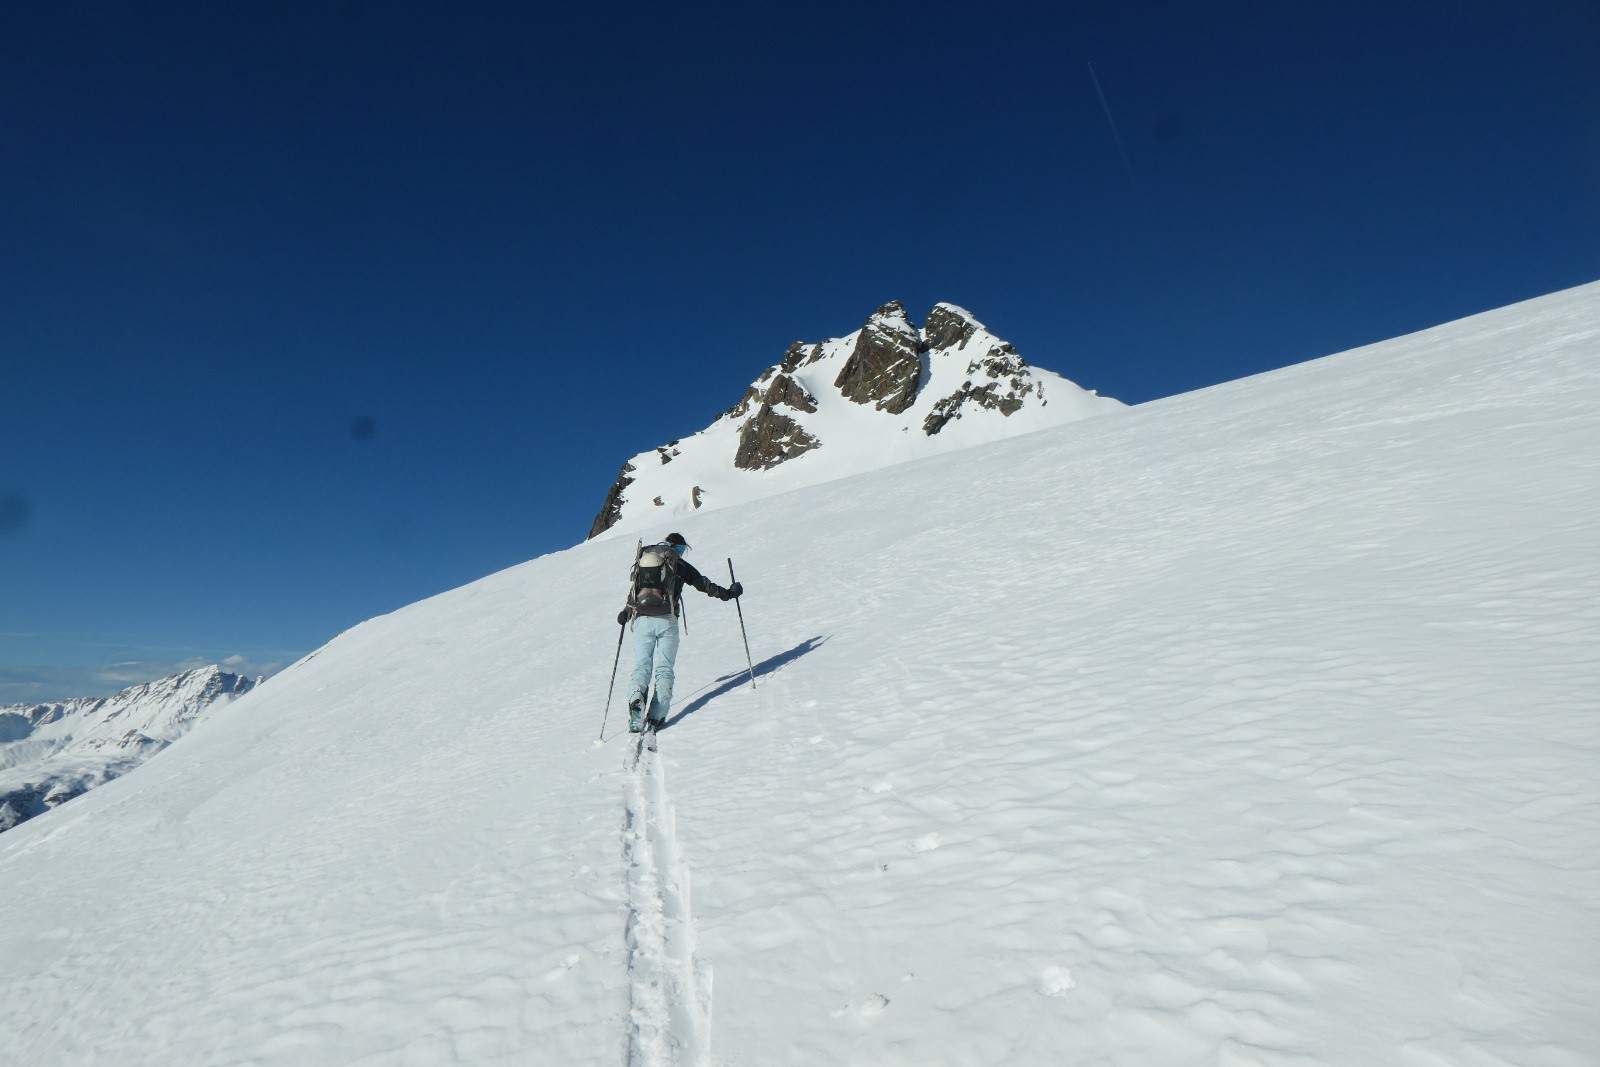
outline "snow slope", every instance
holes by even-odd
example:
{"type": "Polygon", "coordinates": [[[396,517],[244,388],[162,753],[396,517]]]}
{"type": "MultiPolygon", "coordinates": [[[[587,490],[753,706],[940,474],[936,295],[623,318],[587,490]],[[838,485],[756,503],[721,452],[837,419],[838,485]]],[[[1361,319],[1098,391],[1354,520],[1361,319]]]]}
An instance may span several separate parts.
{"type": "Polygon", "coordinates": [[[736,557],[760,689],[750,690],[734,607],[695,598],[679,664],[679,716],[634,770],[623,739],[595,745],[632,540],[593,540],[365,623],[226,709],[141,769],[0,838],[0,1023],[9,1062],[32,1065],[861,1064],[1591,1065],[1600,1061],[1600,708],[1600,494],[1600,285],[1590,285],[1391,342],[1097,419],[679,520],[704,570],[736,557]]]}

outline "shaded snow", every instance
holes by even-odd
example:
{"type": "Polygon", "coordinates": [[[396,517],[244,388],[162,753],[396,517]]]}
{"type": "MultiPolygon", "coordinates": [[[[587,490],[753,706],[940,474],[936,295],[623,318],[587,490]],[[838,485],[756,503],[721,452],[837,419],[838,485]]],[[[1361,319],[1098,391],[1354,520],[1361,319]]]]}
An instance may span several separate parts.
{"type": "Polygon", "coordinates": [[[695,598],[679,664],[679,709],[656,754],[631,771],[626,737],[596,745],[631,543],[602,538],[364,623],[230,707],[143,769],[0,837],[0,913],[0,1031],[25,1065],[688,1063],[1572,1065],[1599,1063],[1600,715],[1600,545],[1600,285],[1591,285],[1395,341],[1100,418],[675,521],[714,578],[736,557],[760,689],[750,690],[733,606],[695,598]]]}

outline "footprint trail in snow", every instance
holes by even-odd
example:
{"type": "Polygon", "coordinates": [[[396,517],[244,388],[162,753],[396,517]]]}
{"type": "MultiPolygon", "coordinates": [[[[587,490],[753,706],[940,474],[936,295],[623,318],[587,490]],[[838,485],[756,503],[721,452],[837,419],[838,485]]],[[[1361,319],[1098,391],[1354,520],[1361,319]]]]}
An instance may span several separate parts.
{"type": "Polygon", "coordinates": [[[711,981],[710,968],[694,956],[695,936],[690,906],[690,872],[679,847],[659,753],[637,744],[626,751],[625,804],[623,835],[629,907],[627,933],[630,999],[628,1067],[710,1067],[711,981]]]}

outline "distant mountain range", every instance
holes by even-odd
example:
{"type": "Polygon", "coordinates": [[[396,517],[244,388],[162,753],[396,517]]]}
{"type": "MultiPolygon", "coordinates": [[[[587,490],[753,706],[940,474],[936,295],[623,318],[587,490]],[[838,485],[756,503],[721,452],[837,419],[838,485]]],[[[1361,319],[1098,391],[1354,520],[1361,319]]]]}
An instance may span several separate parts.
{"type": "Polygon", "coordinates": [[[262,681],[229,673],[214,664],[122,690],[111,696],[29,705],[0,705],[0,833],[112,779],[127,773],[189,731],[213,711],[252,689],[262,681]]]}
{"type": "Polygon", "coordinates": [[[1009,343],[994,335],[968,311],[948,302],[935,305],[920,328],[911,322],[901,302],[883,304],[858,331],[819,343],[794,342],[779,363],[767,368],[734,407],[702,431],[634,456],[623,466],[587,536],[592,538],[608,530],[673,518],[706,507],[721,507],[934,454],[994,441],[1125,408],[1121,402],[1095,394],[1052,372],[1028,365],[1009,343]]]}

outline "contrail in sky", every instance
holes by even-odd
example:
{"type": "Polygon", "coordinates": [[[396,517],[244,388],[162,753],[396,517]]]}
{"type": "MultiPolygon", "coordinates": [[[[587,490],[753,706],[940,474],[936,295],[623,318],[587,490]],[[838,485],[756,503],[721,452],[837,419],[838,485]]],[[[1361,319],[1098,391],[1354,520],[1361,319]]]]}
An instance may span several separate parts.
{"type": "Polygon", "coordinates": [[[1088,63],[1088,68],[1104,113],[1116,144],[1121,159],[1130,181],[1135,181],[1131,165],[1107,100],[1092,64],[1088,63]]]}

